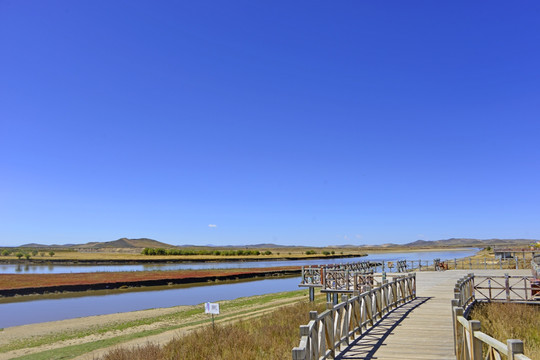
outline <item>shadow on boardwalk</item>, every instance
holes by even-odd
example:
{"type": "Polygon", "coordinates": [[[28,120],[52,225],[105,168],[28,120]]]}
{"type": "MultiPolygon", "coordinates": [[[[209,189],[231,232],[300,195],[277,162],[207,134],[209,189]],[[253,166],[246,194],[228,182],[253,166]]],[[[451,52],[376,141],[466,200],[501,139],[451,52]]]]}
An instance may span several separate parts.
{"type": "Polygon", "coordinates": [[[347,347],[336,359],[363,359],[363,360],[378,359],[375,355],[379,348],[384,345],[386,338],[391,335],[395,328],[416,308],[430,300],[430,297],[417,297],[416,299],[394,310],[386,315],[380,320],[370,329],[364,333],[347,347]]]}

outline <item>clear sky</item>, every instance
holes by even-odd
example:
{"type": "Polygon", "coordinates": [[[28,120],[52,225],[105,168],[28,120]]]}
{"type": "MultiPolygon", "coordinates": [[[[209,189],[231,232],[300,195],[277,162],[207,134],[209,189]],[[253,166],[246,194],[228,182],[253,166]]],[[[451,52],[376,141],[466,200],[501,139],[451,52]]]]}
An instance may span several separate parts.
{"type": "Polygon", "coordinates": [[[146,237],[173,244],[251,244],[316,245],[401,243],[457,237],[488,238],[540,238],[540,1],[210,1],[0,0],[0,246],[33,243],[58,244],[146,237]]]}

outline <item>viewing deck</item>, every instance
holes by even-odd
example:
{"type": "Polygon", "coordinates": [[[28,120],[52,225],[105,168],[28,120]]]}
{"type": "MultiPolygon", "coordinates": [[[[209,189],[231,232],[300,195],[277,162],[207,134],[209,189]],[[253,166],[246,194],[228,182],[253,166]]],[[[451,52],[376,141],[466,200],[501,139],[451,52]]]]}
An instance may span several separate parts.
{"type": "MultiPolygon", "coordinates": [[[[454,286],[456,281],[470,272],[466,270],[455,270],[440,272],[418,272],[416,284],[417,298],[404,306],[395,310],[382,319],[379,324],[364,334],[350,345],[337,359],[375,359],[379,360],[392,359],[455,359],[454,350],[452,317],[450,315],[450,303],[454,296],[454,286]]],[[[475,275],[503,275],[507,272],[511,275],[530,275],[530,270],[475,270],[475,275]]]]}
{"type": "MultiPolygon", "coordinates": [[[[416,298],[386,313],[375,322],[374,326],[362,332],[360,336],[350,340],[349,345],[344,344],[335,349],[335,359],[375,359],[380,360],[391,359],[456,359],[454,352],[454,326],[451,314],[451,301],[454,297],[454,288],[457,281],[471,272],[470,270],[452,270],[448,271],[429,271],[416,273],[416,298]]],[[[475,269],[474,274],[478,276],[503,276],[507,273],[511,276],[530,276],[530,270],[494,270],[475,269]]]]}

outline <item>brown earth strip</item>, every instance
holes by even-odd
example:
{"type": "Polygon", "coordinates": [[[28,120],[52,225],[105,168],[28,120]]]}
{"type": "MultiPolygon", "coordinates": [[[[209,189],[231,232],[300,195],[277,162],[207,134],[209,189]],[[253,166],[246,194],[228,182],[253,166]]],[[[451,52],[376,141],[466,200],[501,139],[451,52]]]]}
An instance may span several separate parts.
{"type": "Polygon", "coordinates": [[[297,267],[277,267],[275,268],[243,269],[216,269],[194,270],[162,271],[118,272],[85,273],[67,274],[3,274],[0,278],[0,296],[8,297],[18,295],[43,294],[48,293],[70,291],[74,292],[92,290],[115,289],[126,287],[157,286],[194,283],[201,282],[244,279],[265,276],[288,276],[297,275],[302,271],[297,267]]]}

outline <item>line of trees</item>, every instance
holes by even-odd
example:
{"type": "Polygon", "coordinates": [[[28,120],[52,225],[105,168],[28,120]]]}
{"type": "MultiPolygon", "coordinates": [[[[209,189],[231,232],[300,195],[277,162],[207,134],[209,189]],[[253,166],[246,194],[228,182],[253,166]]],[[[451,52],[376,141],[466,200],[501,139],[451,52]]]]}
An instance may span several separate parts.
{"type": "MultiPolygon", "coordinates": [[[[3,249],[0,253],[3,256],[11,256],[11,255],[15,256],[19,259],[20,259],[24,256],[27,260],[31,258],[31,256],[35,256],[34,257],[38,255],[38,251],[34,249],[34,250],[29,251],[31,250],[11,249],[3,249]]],[[[55,252],[51,250],[48,253],[51,257],[55,255],[55,252]]],[[[45,252],[39,252],[40,256],[43,257],[45,256],[45,252]]]]}
{"type": "Polygon", "coordinates": [[[258,250],[241,250],[243,249],[235,250],[202,250],[180,249],[149,248],[144,248],[142,252],[143,255],[158,255],[162,256],[175,255],[182,255],[186,256],[203,255],[226,256],[251,256],[268,255],[272,255],[272,252],[268,250],[262,252],[258,250]]]}

